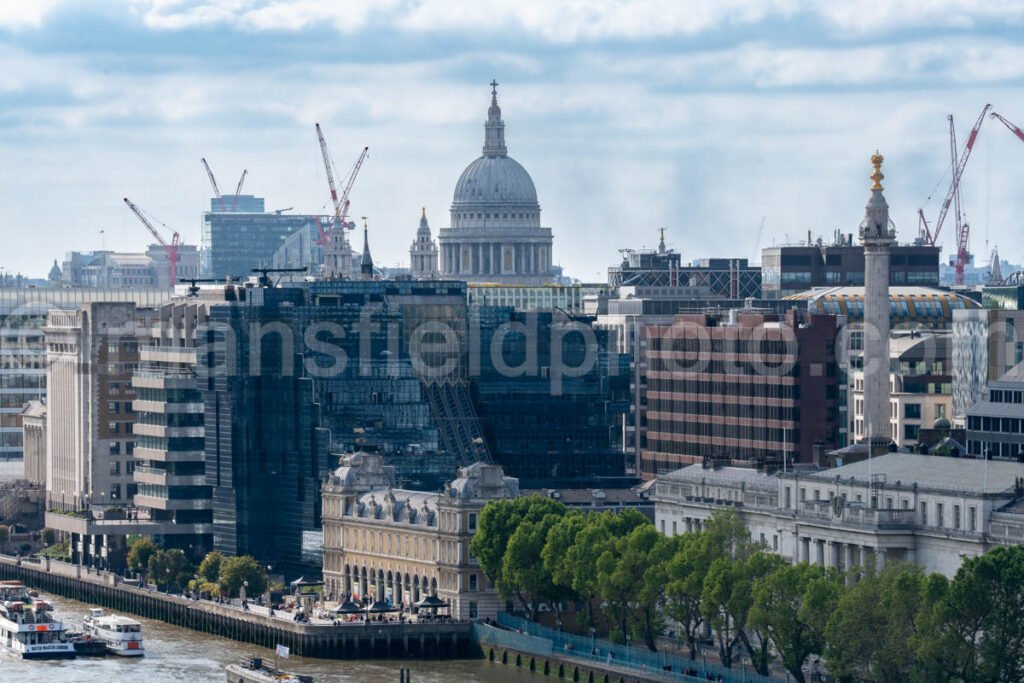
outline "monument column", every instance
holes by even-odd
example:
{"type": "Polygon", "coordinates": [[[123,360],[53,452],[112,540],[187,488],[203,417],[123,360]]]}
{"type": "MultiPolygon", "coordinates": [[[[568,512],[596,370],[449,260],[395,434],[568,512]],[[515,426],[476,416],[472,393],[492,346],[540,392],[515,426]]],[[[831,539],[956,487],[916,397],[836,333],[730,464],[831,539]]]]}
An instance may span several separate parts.
{"type": "Polygon", "coordinates": [[[863,327],[864,345],[865,405],[864,409],[866,434],[873,447],[886,448],[891,441],[890,414],[890,347],[889,343],[890,323],[889,283],[890,251],[895,241],[895,231],[890,228],[888,206],[883,193],[881,165],[885,158],[877,152],[870,158],[873,166],[871,195],[865,208],[865,217],[860,226],[860,238],[864,248],[865,268],[864,320],[863,327]]]}

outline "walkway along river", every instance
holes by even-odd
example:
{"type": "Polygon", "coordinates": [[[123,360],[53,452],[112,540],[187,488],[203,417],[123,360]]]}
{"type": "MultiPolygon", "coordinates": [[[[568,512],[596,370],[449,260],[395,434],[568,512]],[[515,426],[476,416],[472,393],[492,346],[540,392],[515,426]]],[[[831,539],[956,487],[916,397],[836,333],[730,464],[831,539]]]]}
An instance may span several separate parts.
{"type": "Polygon", "coordinates": [[[470,658],[480,656],[472,637],[472,626],[469,622],[344,624],[334,625],[301,623],[252,613],[230,606],[165,594],[122,583],[118,574],[90,572],[84,567],[51,560],[31,561],[0,556],[0,579],[16,579],[47,594],[72,598],[91,604],[158,620],[174,625],[272,649],[279,644],[287,646],[295,655],[328,659],[389,659],[393,658],[448,659],[470,658]]]}

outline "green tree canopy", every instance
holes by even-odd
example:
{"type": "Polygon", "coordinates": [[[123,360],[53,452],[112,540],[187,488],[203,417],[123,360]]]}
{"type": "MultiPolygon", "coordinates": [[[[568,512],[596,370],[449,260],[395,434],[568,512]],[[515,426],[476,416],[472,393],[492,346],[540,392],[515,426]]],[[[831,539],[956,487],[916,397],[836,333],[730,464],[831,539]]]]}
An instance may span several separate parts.
{"type": "Polygon", "coordinates": [[[177,549],[162,550],[158,549],[149,556],[147,575],[150,582],[164,586],[171,592],[180,592],[189,582],[192,578],[194,568],[181,550],[177,549]]]}
{"type": "Polygon", "coordinates": [[[770,639],[785,669],[800,683],[804,683],[803,664],[811,654],[823,654],[825,650],[825,626],[838,602],[842,584],[835,573],[824,570],[821,566],[801,563],[794,565],[784,564],[754,583],[754,600],[748,618],[750,624],[762,630],[770,639]]]}
{"type": "Polygon", "coordinates": [[[530,617],[536,619],[540,603],[556,604],[560,599],[570,596],[571,591],[554,583],[551,573],[540,559],[549,533],[561,519],[560,515],[551,513],[538,520],[524,519],[510,538],[503,559],[501,575],[501,584],[504,590],[516,596],[525,607],[530,617]]]}
{"type": "Polygon", "coordinates": [[[251,596],[261,594],[267,590],[268,582],[265,568],[251,556],[226,557],[221,563],[219,581],[223,592],[231,596],[237,596],[246,581],[248,582],[247,595],[251,596]]]}
{"type": "MultiPolygon", "coordinates": [[[[481,511],[476,532],[470,546],[471,553],[479,562],[482,570],[504,596],[508,597],[515,594],[503,582],[503,572],[504,558],[510,539],[521,523],[525,521],[538,522],[548,515],[563,516],[566,511],[565,506],[556,500],[539,496],[532,496],[521,498],[489,502],[481,511]]],[[[541,562],[539,554],[535,561],[541,562]]]]}
{"type": "Polygon", "coordinates": [[[218,551],[211,551],[204,557],[199,566],[198,570],[198,574],[201,580],[207,583],[217,583],[219,580],[222,563],[226,557],[218,551]]]}
{"type": "Polygon", "coordinates": [[[129,568],[134,571],[140,568],[144,571],[148,571],[149,563],[153,554],[159,550],[159,547],[147,538],[137,538],[132,544],[129,550],[126,561],[129,568]]]}

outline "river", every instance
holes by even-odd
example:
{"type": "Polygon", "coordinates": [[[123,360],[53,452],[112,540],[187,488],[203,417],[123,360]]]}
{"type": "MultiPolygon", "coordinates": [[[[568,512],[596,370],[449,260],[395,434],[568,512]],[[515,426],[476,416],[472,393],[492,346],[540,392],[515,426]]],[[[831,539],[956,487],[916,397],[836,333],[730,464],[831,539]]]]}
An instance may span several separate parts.
{"type": "MultiPolygon", "coordinates": [[[[248,656],[260,656],[273,662],[274,652],[257,647],[168,625],[161,622],[138,618],[142,622],[146,655],[138,660],[118,657],[82,658],[71,661],[23,661],[0,649],[0,682],[38,681],[44,683],[223,683],[225,679],[224,666],[248,656]]],[[[536,674],[480,660],[445,661],[381,661],[319,660],[294,657],[288,660],[281,660],[281,668],[314,676],[316,683],[398,683],[400,666],[410,669],[413,683],[537,683],[536,674]]],[[[53,602],[56,614],[68,627],[79,628],[82,617],[90,605],[62,598],[45,597],[53,602]]]]}

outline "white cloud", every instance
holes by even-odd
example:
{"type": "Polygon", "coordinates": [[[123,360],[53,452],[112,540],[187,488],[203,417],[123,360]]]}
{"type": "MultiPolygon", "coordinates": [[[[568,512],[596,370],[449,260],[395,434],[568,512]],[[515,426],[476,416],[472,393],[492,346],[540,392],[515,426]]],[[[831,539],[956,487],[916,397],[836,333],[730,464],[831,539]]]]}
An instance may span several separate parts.
{"type": "Polygon", "coordinates": [[[47,16],[51,14],[54,9],[61,4],[62,0],[3,0],[0,4],[0,29],[12,29],[39,28],[47,16]]]}

